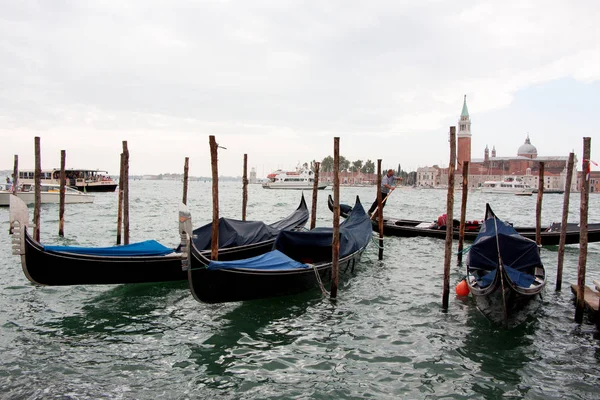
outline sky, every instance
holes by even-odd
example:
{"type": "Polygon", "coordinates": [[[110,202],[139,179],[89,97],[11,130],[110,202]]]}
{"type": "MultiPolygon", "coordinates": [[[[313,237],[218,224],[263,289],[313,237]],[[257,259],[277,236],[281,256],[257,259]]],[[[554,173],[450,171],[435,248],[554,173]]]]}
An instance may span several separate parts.
{"type": "Polygon", "coordinates": [[[497,156],[514,156],[528,134],[540,156],[566,156],[573,150],[581,164],[584,137],[592,137],[591,159],[600,163],[600,145],[594,135],[600,128],[600,5],[597,0],[560,1],[550,0],[463,1],[421,0],[320,1],[272,0],[221,1],[163,0],[60,0],[54,1],[0,0],[0,169],[12,170],[15,155],[19,156],[19,169],[34,168],[34,137],[40,137],[42,168],[60,167],[60,150],[66,150],[67,168],[101,169],[118,176],[123,140],[128,142],[131,175],[181,173],[188,156],[191,176],[211,175],[209,135],[214,135],[219,146],[219,175],[241,176],[244,154],[248,154],[248,164],[261,178],[276,168],[293,169],[299,164],[333,155],[335,137],[340,137],[340,154],[350,160],[382,160],[383,169],[401,167],[406,170],[433,165],[449,165],[449,127],[457,125],[465,94],[472,123],[472,158],[483,158],[484,146],[496,146],[497,156]]]}

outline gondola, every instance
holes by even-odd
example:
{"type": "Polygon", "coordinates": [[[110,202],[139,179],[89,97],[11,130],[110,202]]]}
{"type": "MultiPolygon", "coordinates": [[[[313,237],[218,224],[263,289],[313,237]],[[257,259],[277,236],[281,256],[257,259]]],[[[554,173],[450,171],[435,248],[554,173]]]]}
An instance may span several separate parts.
{"type": "MultiPolygon", "coordinates": [[[[199,251],[193,242],[191,245],[188,275],[189,285],[193,295],[198,301],[212,303],[251,300],[299,293],[318,286],[320,282],[325,282],[331,277],[332,261],[332,228],[319,227],[309,231],[281,231],[275,240],[272,251],[259,256],[237,261],[219,261],[211,261],[206,253],[199,251]]],[[[339,267],[340,275],[352,272],[372,236],[371,223],[357,196],[354,208],[340,225],[340,240],[339,267]]]]}
{"type": "MultiPolygon", "coordinates": [[[[182,270],[182,260],[187,259],[180,247],[176,249],[169,248],[153,240],[120,246],[91,248],[70,246],[48,246],[37,242],[28,232],[28,209],[24,202],[15,196],[11,196],[10,217],[17,227],[13,236],[13,246],[16,254],[21,256],[22,269],[29,280],[37,285],[84,285],[119,284],[175,281],[187,279],[187,272],[182,270]]],[[[222,260],[232,260],[254,256],[269,251],[278,233],[283,230],[300,228],[304,226],[308,220],[308,210],[303,194],[300,203],[294,212],[285,218],[270,225],[255,221],[242,221],[225,218],[219,219],[219,236],[220,256],[222,260]]],[[[210,252],[212,223],[193,230],[193,241],[200,252],[210,252]]],[[[191,228],[191,219],[186,222],[191,228]]]]}
{"type": "Polygon", "coordinates": [[[496,323],[501,323],[509,327],[520,324],[536,304],[531,303],[539,298],[546,282],[545,275],[545,270],[541,260],[539,248],[533,240],[523,237],[509,224],[496,217],[490,206],[486,203],[486,213],[484,221],[476,239],[467,254],[466,263],[467,274],[466,281],[479,309],[487,318],[496,323]]]}
{"type": "MultiPolygon", "coordinates": [[[[384,217],[384,235],[390,236],[411,237],[416,237],[420,236],[437,238],[445,240],[446,230],[446,226],[438,224],[438,221],[424,221],[392,218],[384,217]]],[[[560,241],[560,223],[554,223],[541,229],[540,235],[542,246],[558,246],[560,241]]],[[[567,223],[566,244],[579,244],[580,238],[580,228],[578,224],[574,223],[567,223]]],[[[474,241],[478,233],[481,226],[481,221],[466,221],[464,237],[465,241],[474,241]]],[[[588,242],[600,242],[600,223],[588,224],[588,242]]],[[[517,227],[514,229],[521,235],[532,240],[536,240],[536,231],[535,227],[517,227]]],[[[453,219],[453,236],[455,240],[459,240],[459,220],[453,219]]],[[[352,207],[348,205],[340,205],[341,209],[341,216],[345,218],[352,207]]],[[[378,227],[377,220],[374,218],[372,223],[374,231],[378,231],[378,227]]],[[[329,195],[328,204],[331,211],[333,208],[333,200],[329,195]]]]}

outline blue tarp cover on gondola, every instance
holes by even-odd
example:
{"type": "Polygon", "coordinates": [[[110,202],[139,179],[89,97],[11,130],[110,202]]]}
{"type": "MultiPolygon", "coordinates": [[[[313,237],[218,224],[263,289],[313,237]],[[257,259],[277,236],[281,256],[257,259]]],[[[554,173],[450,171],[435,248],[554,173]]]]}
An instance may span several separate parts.
{"type": "Polygon", "coordinates": [[[154,240],[145,241],[121,246],[101,247],[88,247],[66,246],[44,246],[45,251],[60,252],[66,252],[78,254],[102,256],[155,256],[166,255],[174,252],[174,250],[167,247],[154,240]]]}
{"type": "Polygon", "coordinates": [[[294,260],[282,253],[276,250],[264,254],[250,258],[241,260],[227,261],[211,261],[208,266],[208,270],[223,269],[232,269],[237,268],[263,270],[282,270],[305,269],[311,267],[294,260]]]}
{"type": "MultiPolygon", "coordinates": [[[[308,219],[308,211],[303,194],[298,208],[294,212],[284,219],[269,225],[259,221],[243,221],[234,219],[224,218],[219,218],[219,249],[228,248],[258,243],[275,238],[281,230],[293,229],[298,226],[303,226],[308,219]]],[[[193,241],[196,248],[200,250],[207,250],[211,249],[212,235],[212,222],[193,230],[193,241]]]]}
{"type": "MultiPolygon", "coordinates": [[[[311,231],[298,232],[286,231],[279,234],[274,244],[274,248],[281,251],[295,259],[311,263],[328,260],[331,260],[332,250],[332,242],[333,228],[315,228],[311,231]]],[[[372,236],[372,225],[369,217],[364,210],[357,196],[356,203],[347,219],[340,224],[340,257],[344,257],[357,251],[367,245],[372,236]]]]}
{"type": "Polygon", "coordinates": [[[487,274],[479,274],[482,278],[480,284],[483,288],[487,286],[494,280],[495,271],[498,267],[500,256],[508,274],[515,285],[528,288],[535,278],[531,273],[535,267],[542,265],[537,244],[531,240],[520,236],[512,226],[498,218],[488,218],[484,222],[478,235],[469,251],[469,270],[491,271],[487,274]],[[498,238],[495,237],[497,229],[498,238]]]}
{"type": "MultiPolygon", "coordinates": [[[[308,268],[304,263],[316,263],[325,261],[330,262],[332,254],[332,238],[333,232],[332,228],[316,228],[310,231],[281,231],[276,238],[272,251],[264,255],[244,260],[219,262],[210,262],[208,269],[245,268],[268,270],[276,270],[308,268]]],[[[349,255],[365,247],[368,243],[372,236],[372,224],[357,196],[356,204],[347,219],[340,224],[340,258],[349,255]]]]}

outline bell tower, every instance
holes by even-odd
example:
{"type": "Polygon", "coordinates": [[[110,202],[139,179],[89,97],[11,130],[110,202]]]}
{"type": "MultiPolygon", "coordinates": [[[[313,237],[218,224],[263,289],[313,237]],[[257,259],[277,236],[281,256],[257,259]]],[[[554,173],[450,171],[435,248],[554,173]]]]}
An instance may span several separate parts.
{"type": "Polygon", "coordinates": [[[471,122],[468,111],[466,100],[466,94],[464,97],[464,101],[460,118],[458,122],[457,145],[457,172],[462,172],[463,165],[464,161],[471,162],[471,122]]]}

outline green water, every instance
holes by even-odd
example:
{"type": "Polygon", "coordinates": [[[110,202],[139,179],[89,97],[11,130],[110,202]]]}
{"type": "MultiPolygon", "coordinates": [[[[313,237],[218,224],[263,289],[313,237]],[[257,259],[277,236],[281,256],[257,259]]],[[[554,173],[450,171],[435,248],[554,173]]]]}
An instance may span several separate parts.
{"type": "MultiPolygon", "coordinates": [[[[386,238],[383,262],[378,261],[376,245],[369,246],[354,276],[341,282],[338,301],[332,302],[317,289],[297,296],[240,303],[209,305],[194,301],[185,283],[106,286],[35,287],[22,274],[19,258],[10,254],[7,209],[0,209],[1,290],[0,303],[0,399],[152,399],[223,398],[227,399],[470,398],[509,399],[600,398],[600,335],[588,318],[580,325],[573,322],[574,306],[568,284],[576,282],[578,246],[567,246],[562,294],[554,291],[557,248],[544,248],[541,252],[549,280],[540,309],[519,327],[508,331],[490,324],[475,308],[473,299],[450,296],[449,311],[441,310],[443,273],[444,241],[426,238],[386,238]]],[[[169,246],[177,246],[177,212],[182,190],[180,182],[131,181],[131,241],[156,239],[169,246]]],[[[58,239],[58,206],[43,206],[41,242],[50,244],[109,245],[115,241],[117,193],[97,194],[93,205],[67,205],[66,239],[58,239]]],[[[446,210],[446,192],[440,190],[396,190],[385,209],[386,215],[432,221],[446,210]]],[[[468,219],[481,218],[488,200],[498,216],[520,225],[534,225],[536,197],[469,194],[468,219]]],[[[249,186],[248,218],[272,222],[290,213],[298,204],[300,192],[263,190],[259,185],[249,186]]],[[[211,220],[210,183],[191,182],[188,199],[196,227],[211,220]]],[[[224,183],[220,188],[222,216],[241,216],[241,183],[224,183]]],[[[560,220],[563,195],[546,195],[541,216],[544,223],[560,220]]],[[[587,280],[600,278],[600,244],[589,244],[587,280]]],[[[373,188],[342,188],[342,201],[350,204],[357,193],[367,205],[374,199],[373,188]]],[[[332,224],[324,190],[319,192],[318,225],[332,224]]],[[[590,222],[600,222],[598,196],[590,196],[590,222]]],[[[465,270],[452,259],[451,288],[462,279],[465,270]]],[[[572,195],[570,222],[579,220],[579,194],[572,195]]],[[[456,215],[461,208],[457,194],[456,215]]],[[[310,193],[305,193],[310,207],[310,193]]]]}

